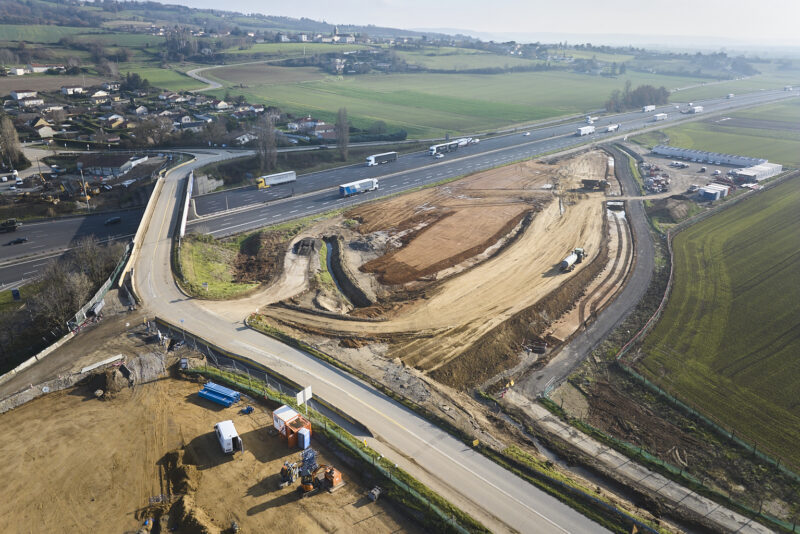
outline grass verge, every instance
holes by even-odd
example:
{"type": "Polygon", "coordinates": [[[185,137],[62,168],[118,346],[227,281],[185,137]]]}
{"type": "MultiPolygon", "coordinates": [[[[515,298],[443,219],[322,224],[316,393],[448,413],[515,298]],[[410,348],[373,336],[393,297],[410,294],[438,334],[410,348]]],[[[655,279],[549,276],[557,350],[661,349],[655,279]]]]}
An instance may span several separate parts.
{"type": "Polygon", "coordinates": [[[214,300],[224,300],[238,297],[258,287],[259,283],[238,283],[234,281],[233,262],[238,254],[240,245],[239,240],[227,240],[223,241],[215,240],[209,236],[189,235],[182,240],[178,255],[182,286],[187,293],[202,298],[214,300]]]}

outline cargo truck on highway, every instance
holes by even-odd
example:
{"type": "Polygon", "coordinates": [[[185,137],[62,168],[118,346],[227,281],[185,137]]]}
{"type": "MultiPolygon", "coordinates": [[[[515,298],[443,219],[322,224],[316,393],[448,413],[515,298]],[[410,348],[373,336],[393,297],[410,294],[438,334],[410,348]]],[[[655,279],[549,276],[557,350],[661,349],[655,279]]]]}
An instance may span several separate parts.
{"type": "Polygon", "coordinates": [[[655,111],[656,107],[655,105],[647,105],[642,107],[642,112],[648,112],[655,111]]]}
{"type": "Polygon", "coordinates": [[[595,133],[596,130],[594,126],[585,126],[583,127],[579,127],[577,130],[576,135],[579,136],[583,136],[595,133]]]}
{"type": "Polygon", "coordinates": [[[379,186],[377,179],[367,179],[340,185],[339,188],[339,193],[341,197],[346,197],[365,192],[377,190],[379,186]]]}
{"type": "Polygon", "coordinates": [[[619,130],[620,124],[611,124],[607,126],[606,131],[607,132],[615,132],[619,130]]]}
{"type": "Polygon", "coordinates": [[[288,171],[286,172],[262,176],[257,179],[256,182],[258,189],[266,189],[273,185],[277,185],[296,181],[296,171],[288,171]]]}
{"type": "Polygon", "coordinates": [[[15,219],[9,219],[0,223],[0,233],[15,232],[19,227],[23,225],[15,219]]]}
{"type": "Polygon", "coordinates": [[[695,114],[703,112],[703,106],[693,106],[691,109],[691,113],[695,114]]]}
{"type": "Polygon", "coordinates": [[[397,160],[398,156],[397,152],[389,152],[385,153],[377,154],[366,157],[366,166],[376,166],[382,164],[393,162],[397,160]]]}
{"type": "Polygon", "coordinates": [[[668,114],[664,113],[658,113],[653,116],[653,120],[655,121],[659,121],[666,120],[668,116],[668,114]]]}

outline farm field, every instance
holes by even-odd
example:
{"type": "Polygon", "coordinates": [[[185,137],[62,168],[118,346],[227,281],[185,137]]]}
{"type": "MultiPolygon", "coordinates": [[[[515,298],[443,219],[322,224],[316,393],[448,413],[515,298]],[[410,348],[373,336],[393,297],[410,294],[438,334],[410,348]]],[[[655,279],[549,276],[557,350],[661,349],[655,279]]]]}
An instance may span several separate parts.
{"type": "Polygon", "coordinates": [[[56,43],[62,38],[66,36],[71,36],[101,32],[103,30],[84,27],[76,27],[45,25],[14,25],[0,24],[0,41],[5,41],[16,42],[23,41],[35,43],[56,43]]]}
{"type": "Polygon", "coordinates": [[[544,62],[535,60],[507,55],[501,55],[469,49],[450,48],[443,50],[437,49],[417,51],[397,51],[397,56],[405,60],[408,64],[417,65],[429,69],[460,71],[472,69],[495,68],[507,68],[519,66],[529,67],[544,62]]]}
{"type": "Polygon", "coordinates": [[[681,232],[674,240],[675,281],[673,290],[661,320],[646,339],[642,351],[645,355],[636,365],[644,374],[670,392],[693,405],[745,439],[797,468],[800,464],[800,406],[796,403],[800,395],[800,323],[800,240],[800,180],[795,178],[724,211],[681,232]]]}
{"type": "Polygon", "coordinates": [[[719,82],[708,82],[704,85],[693,87],[675,92],[670,97],[671,102],[684,102],[703,99],[724,97],[728,93],[740,93],[757,91],[763,89],[780,89],[787,85],[800,85],[800,70],[789,70],[787,71],[770,71],[744,79],[719,82]]]}
{"type": "Polygon", "coordinates": [[[202,76],[223,83],[227,80],[239,80],[246,86],[258,86],[288,84],[323,80],[332,76],[315,67],[283,67],[265,63],[252,63],[246,64],[234,65],[211,69],[201,72],[202,76]]]}
{"type": "Polygon", "coordinates": [[[800,166],[800,130],[795,118],[800,116],[800,98],[792,101],[768,105],[735,112],[723,117],[716,117],[703,121],[689,123],[663,130],[664,134],[669,138],[669,145],[726,153],[765,158],[773,162],[794,167],[800,166]]]}
{"type": "MultiPolygon", "coordinates": [[[[383,120],[392,128],[404,128],[412,138],[442,137],[445,133],[468,133],[600,109],[613,89],[622,89],[627,79],[635,86],[647,83],[674,87],[697,83],[694,79],[632,73],[624,78],[614,79],[551,71],[494,75],[449,74],[409,74],[369,75],[339,78],[329,76],[322,80],[298,83],[251,85],[245,71],[224,80],[229,87],[211,93],[221,98],[228,90],[232,95],[244,94],[249,101],[278,106],[285,111],[300,115],[309,113],[331,122],[340,107],[346,107],[350,118],[356,126],[367,126],[377,120],[383,120]],[[243,89],[235,87],[239,83],[252,86],[243,89]]],[[[221,78],[219,70],[214,69],[213,76],[221,78]]]]}
{"type": "Polygon", "coordinates": [[[370,49],[371,47],[365,45],[347,44],[309,43],[256,43],[249,47],[243,49],[233,48],[225,49],[223,53],[235,55],[249,55],[256,54],[280,57],[296,57],[308,54],[343,53],[349,51],[370,49]]]}
{"type": "Polygon", "coordinates": [[[36,75],[14,76],[0,77],[0,94],[7,94],[11,91],[15,90],[30,89],[32,86],[41,91],[56,91],[65,85],[78,84],[83,84],[85,79],[86,85],[99,84],[108,79],[92,76],[70,76],[60,75],[56,76],[44,74],[38,74],[36,75]]]}
{"type": "Polygon", "coordinates": [[[418,532],[418,527],[384,500],[369,505],[358,475],[331,456],[327,448],[311,436],[321,464],[329,462],[342,471],[346,485],[334,493],[323,492],[304,499],[297,497],[297,485],[278,489],[279,472],[284,461],[299,461],[300,453],[266,432],[272,423],[271,413],[258,405],[250,416],[238,413],[243,403],[225,409],[197,397],[199,384],[182,380],[164,379],[122,390],[108,400],[95,400],[90,386],[82,386],[44,396],[0,416],[0,425],[4,430],[0,445],[5,454],[17,460],[0,465],[0,473],[6,482],[6,496],[0,502],[5,532],[136,532],[146,519],[168,512],[170,519],[160,525],[160,532],[173,531],[180,521],[182,532],[224,532],[235,520],[245,532],[273,532],[275,524],[293,524],[296,531],[319,533],[337,530],[375,534],[403,531],[418,532]],[[244,442],[245,452],[231,456],[223,454],[214,434],[214,423],[231,419],[244,442]]]}

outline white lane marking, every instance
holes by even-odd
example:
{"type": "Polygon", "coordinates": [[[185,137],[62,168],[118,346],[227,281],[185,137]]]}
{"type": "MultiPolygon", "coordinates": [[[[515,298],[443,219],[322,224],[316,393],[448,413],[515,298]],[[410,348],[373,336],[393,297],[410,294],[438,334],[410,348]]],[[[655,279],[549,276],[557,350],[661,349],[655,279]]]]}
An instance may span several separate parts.
{"type": "MultiPolygon", "coordinates": [[[[269,357],[283,364],[312,376],[331,387],[339,391],[354,401],[395,425],[425,445],[457,466],[470,473],[487,485],[493,488],[521,506],[529,510],[563,532],[569,534],[569,531],[565,529],[512,495],[497,486],[480,475],[432,445],[429,440],[424,439],[403,425],[341,387],[323,378],[316,375],[310,371],[293,363],[246,343],[236,340],[234,343],[269,357]]],[[[438,432],[447,433],[434,425],[438,432]]]]}

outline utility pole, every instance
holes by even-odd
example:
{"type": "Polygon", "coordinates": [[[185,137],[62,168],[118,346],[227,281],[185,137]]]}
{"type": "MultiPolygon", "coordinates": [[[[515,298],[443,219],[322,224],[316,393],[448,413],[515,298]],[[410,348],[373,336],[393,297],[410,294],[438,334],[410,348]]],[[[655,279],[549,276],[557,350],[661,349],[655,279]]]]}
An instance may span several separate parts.
{"type": "Polygon", "coordinates": [[[86,199],[87,209],[87,211],[90,211],[89,196],[87,193],[86,189],[86,185],[82,169],[80,171],[81,176],[82,190],[84,195],[86,199]]]}

